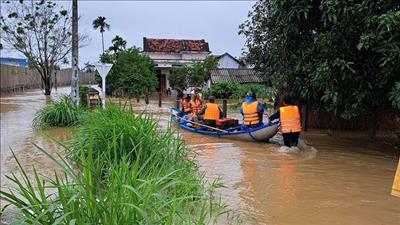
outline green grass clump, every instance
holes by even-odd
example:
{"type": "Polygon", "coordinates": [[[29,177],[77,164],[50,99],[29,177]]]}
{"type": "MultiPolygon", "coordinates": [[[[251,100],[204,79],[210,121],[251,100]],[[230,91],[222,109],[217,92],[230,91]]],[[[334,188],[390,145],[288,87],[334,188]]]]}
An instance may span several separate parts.
{"type": "Polygon", "coordinates": [[[181,138],[168,129],[162,132],[157,129],[156,122],[147,116],[143,115],[134,116],[131,112],[125,112],[116,108],[110,107],[106,110],[87,114],[80,125],[72,148],[66,149],[73,159],[71,165],[62,158],[56,159],[41,149],[46,154],[56,162],[65,173],[61,176],[57,175],[46,184],[34,171],[34,179],[32,183],[18,162],[23,179],[18,179],[15,175],[7,177],[18,187],[12,192],[1,191],[1,198],[19,208],[22,213],[17,220],[24,224],[161,224],[209,224],[215,222],[216,216],[222,213],[223,208],[220,204],[216,204],[213,198],[213,189],[221,186],[217,181],[210,185],[206,185],[199,173],[196,165],[189,155],[189,150],[184,144],[181,138]]]}
{"type": "Polygon", "coordinates": [[[33,121],[33,126],[36,127],[46,128],[47,127],[60,127],[71,126],[75,125],[78,121],[78,117],[81,111],[79,108],[75,108],[72,103],[71,97],[66,95],[57,100],[49,105],[46,106],[37,112],[33,121]]]}

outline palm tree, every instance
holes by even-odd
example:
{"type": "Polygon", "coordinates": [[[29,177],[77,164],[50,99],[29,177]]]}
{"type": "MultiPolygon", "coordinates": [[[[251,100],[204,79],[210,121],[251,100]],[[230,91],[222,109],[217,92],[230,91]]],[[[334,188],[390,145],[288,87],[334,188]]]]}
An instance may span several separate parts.
{"type": "Polygon", "coordinates": [[[102,43],[103,55],[104,53],[104,38],[103,34],[107,28],[108,31],[110,29],[110,25],[105,22],[106,18],[102,16],[100,16],[98,17],[93,22],[93,27],[96,31],[96,29],[100,29],[100,30],[102,37],[102,43]]]}
{"type": "Polygon", "coordinates": [[[115,55],[118,51],[120,51],[126,50],[126,44],[127,44],[126,40],[125,40],[121,37],[117,35],[118,36],[116,36],[112,39],[112,43],[113,45],[109,47],[109,51],[113,51],[115,55]]]}

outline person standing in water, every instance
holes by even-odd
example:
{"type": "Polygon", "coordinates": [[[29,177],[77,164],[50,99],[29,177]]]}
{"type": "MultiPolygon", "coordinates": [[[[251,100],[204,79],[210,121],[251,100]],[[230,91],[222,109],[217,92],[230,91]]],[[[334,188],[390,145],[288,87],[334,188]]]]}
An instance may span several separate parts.
{"type": "Polygon", "coordinates": [[[289,96],[285,96],[283,100],[283,106],[279,108],[279,110],[270,117],[271,121],[280,118],[280,127],[284,141],[284,145],[288,147],[297,146],[300,133],[302,129],[301,126],[300,115],[299,110],[297,105],[294,105],[292,98],[289,96]]]}
{"type": "Polygon", "coordinates": [[[393,196],[400,197],[400,158],[399,160],[395,176],[393,183],[392,189],[392,193],[391,193],[393,196]]]}

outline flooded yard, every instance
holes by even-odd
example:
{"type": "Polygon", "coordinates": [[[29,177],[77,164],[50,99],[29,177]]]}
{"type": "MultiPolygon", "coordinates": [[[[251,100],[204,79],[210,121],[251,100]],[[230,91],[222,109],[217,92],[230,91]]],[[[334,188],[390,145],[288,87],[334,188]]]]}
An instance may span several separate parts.
{"type": "MultiPolygon", "coordinates": [[[[187,143],[197,155],[197,159],[201,170],[209,180],[220,178],[226,187],[218,190],[222,200],[232,209],[231,215],[244,224],[298,224],[322,224],[327,225],[358,224],[367,225],[371,224],[398,225],[400,220],[400,199],[390,195],[391,188],[399,154],[392,146],[370,142],[362,135],[352,132],[336,133],[330,136],[319,130],[313,130],[301,135],[305,142],[303,151],[286,151],[277,144],[233,141],[203,136],[179,130],[187,143]]],[[[49,138],[67,141],[72,134],[71,128],[60,128],[43,131],[34,130],[31,125],[34,113],[48,102],[45,96],[38,90],[14,95],[1,95],[1,186],[8,184],[4,177],[17,169],[11,153],[11,148],[20,160],[22,164],[28,168],[35,166],[40,173],[50,177],[56,167],[31,144],[34,143],[53,153],[59,152],[60,148],[49,138]]],[[[171,99],[165,100],[159,109],[157,100],[152,99],[147,107],[141,100],[134,110],[145,110],[152,113],[162,127],[166,127],[170,122],[169,109],[174,103],[171,99]]],[[[66,87],[52,93],[57,96],[68,93],[70,88],[66,87]]],[[[229,115],[239,117],[238,113],[229,115]]]]}

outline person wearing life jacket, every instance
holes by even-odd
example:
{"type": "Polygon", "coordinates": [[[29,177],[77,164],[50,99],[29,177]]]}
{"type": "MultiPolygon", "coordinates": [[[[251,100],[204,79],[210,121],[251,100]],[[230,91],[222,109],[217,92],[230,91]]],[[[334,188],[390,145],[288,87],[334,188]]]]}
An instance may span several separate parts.
{"type": "Polygon", "coordinates": [[[191,95],[191,98],[190,103],[192,116],[197,116],[198,112],[201,110],[202,106],[202,102],[198,96],[198,95],[194,93],[194,94],[191,95]]]}
{"type": "Polygon", "coordinates": [[[400,198],[400,160],[399,158],[397,169],[395,175],[395,177],[393,183],[391,195],[392,193],[392,195],[400,198]]]}
{"type": "Polygon", "coordinates": [[[213,102],[215,102],[215,98],[213,96],[209,96],[207,102],[198,113],[198,116],[202,116],[203,122],[203,124],[214,127],[216,127],[216,122],[217,120],[222,118],[224,116],[223,115],[222,111],[218,105],[213,102]]]}
{"type": "Polygon", "coordinates": [[[279,108],[279,110],[270,117],[271,121],[280,118],[280,127],[284,141],[284,145],[288,147],[297,146],[300,133],[302,129],[301,125],[300,114],[298,106],[293,104],[293,99],[289,96],[285,96],[283,100],[283,106],[279,108]]]}
{"type": "Polygon", "coordinates": [[[262,121],[264,110],[263,104],[257,101],[255,93],[251,92],[248,92],[242,105],[240,109],[240,112],[243,116],[243,126],[246,127],[250,127],[257,126],[263,123],[262,122],[262,121]]]}
{"type": "Polygon", "coordinates": [[[187,95],[186,98],[182,98],[181,103],[182,109],[182,113],[183,111],[186,115],[187,114],[191,113],[192,109],[191,111],[190,101],[190,97],[191,99],[190,95],[187,95]]]}

